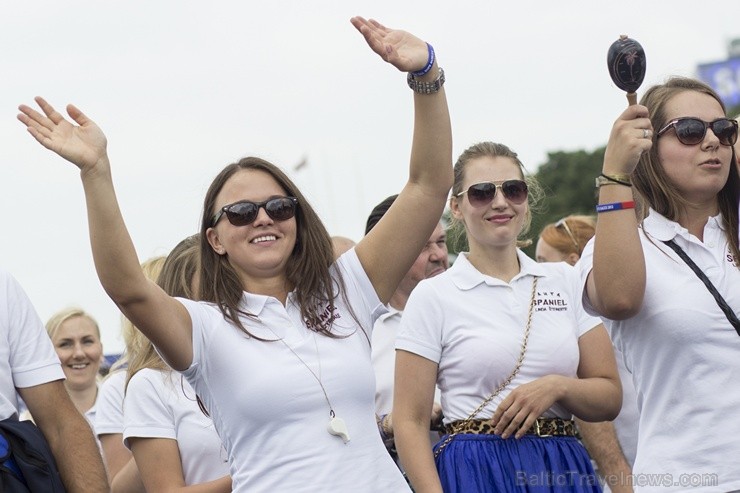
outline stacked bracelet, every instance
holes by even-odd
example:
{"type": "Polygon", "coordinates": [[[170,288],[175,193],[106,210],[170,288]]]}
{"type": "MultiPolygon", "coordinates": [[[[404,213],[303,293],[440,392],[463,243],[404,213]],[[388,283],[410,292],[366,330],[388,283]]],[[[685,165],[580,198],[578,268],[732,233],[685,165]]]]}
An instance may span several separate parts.
{"type": "Polygon", "coordinates": [[[427,74],[431,69],[434,63],[435,59],[435,54],[433,46],[426,42],[428,50],[428,59],[426,65],[421,69],[417,71],[409,72],[416,77],[420,77],[427,74]]]}
{"type": "Polygon", "coordinates": [[[625,201],[623,202],[610,203],[604,204],[600,204],[596,206],[596,212],[599,213],[620,210],[627,209],[631,209],[635,207],[635,201],[625,201]]]}
{"type": "Polygon", "coordinates": [[[630,187],[632,186],[631,182],[630,175],[624,174],[607,175],[603,173],[596,178],[595,183],[596,189],[602,186],[611,185],[621,185],[630,187]]]}
{"type": "Polygon", "coordinates": [[[416,94],[432,94],[437,92],[441,89],[445,82],[445,75],[443,70],[440,66],[438,76],[434,81],[428,82],[424,82],[418,81],[412,73],[408,73],[407,80],[408,85],[416,94]]]}

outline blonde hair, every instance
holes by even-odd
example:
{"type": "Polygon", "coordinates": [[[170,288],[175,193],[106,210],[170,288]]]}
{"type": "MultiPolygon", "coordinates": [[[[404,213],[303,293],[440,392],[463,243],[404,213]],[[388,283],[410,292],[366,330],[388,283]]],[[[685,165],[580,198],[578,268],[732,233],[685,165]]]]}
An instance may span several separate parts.
{"type": "Polygon", "coordinates": [[[53,340],[61,326],[68,320],[78,317],[84,317],[90,320],[93,324],[99,341],[101,337],[99,326],[96,320],[92,316],[82,309],[78,307],[69,307],[59,311],[52,315],[45,325],[49,337],[53,340]]]}
{"type": "MultiPolygon", "coordinates": [[[[454,166],[454,178],[451,200],[457,200],[457,196],[461,193],[465,175],[466,166],[471,160],[483,157],[503,157],[511,159],[519,168],[522,179],[526,182],[528,189],[527,210],[523,225],[518,237],[517,246],[523,248],[532,244],[532,240],[526,237],[531,227],[532,212],[538,212],[544,193],[539,183],[533,176],[529,174],[516,153],[504,144],[487,141],[474,144],[466,149],[458,158],[454,166]]],[[[452,216],[449,231],[451,238],[464,249],[468,248],[467,236],[464,223],[452,216]]]]}

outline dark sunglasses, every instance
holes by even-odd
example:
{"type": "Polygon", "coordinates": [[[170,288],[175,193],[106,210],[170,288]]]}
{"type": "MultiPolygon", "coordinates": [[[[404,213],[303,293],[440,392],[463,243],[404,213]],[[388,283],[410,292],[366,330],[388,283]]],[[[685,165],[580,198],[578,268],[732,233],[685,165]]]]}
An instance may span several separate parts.
{"type": "Polygon", "coordinates": [[[464,194],[468,194],[468,199],[471,205],[475,207],[479,207],[487,205],[494,199],[497,188],[500,188],[505,198],[512,203],[517,205],[526,201],[528,196],[528,188],[526,182],[522,180],[507,180],[498,185],[492,182],[484,182],[471,185],[467,190],[457,194],[456,197],[460,197],[464,194]]]}
{"type": "Polygon", "coordinates": [[[722,118],[709,122],[705,122],[697,118],[688,117],[674,119],[667,124],[658,132],[657,137],[659,137],[666,133],[672,127],[675,129],[676,135],[679,141],[685,145],[695,145],[700,143],[705,139],[707,128],[711,128],[712,131],[719,140],[720,144],[727,146],[731,146],[736,143],[738,136],[738,121],[727,118],[722,118]]]}
{"type": "Polygon", "coordinates": [[[221,217],[225,214],[229,222],[235,226],[244,226],[250,224],[256,220],[260,208],[264,208],[268,216],[275,221],[284,221],[294,217],[298,203],[298,199],[294,197],[280,197],[271,199],[262,202],[242,201],[227,205],[220,209],[218,213],[214,215],[212,222],[212,227],[215,227],[221,217]]]}

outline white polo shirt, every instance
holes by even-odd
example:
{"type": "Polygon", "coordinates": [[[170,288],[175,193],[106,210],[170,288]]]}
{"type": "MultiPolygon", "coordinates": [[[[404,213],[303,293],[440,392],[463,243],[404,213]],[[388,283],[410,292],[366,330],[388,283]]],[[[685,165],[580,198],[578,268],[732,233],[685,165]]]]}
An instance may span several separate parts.
{"type": "MultiPolygon", "coordinates": [[[[688,266],[662,241],[673,239],[705,273],[735,312],[740,314],[740,269],[735,266],[719,216],[710,218],[705,226],[703,243],[678,224],[651,210],[640,232],[646,267],[646,289],[641,311],[629,320],[615,321],[605,319],[615,344],[623,353],[626,366],[632,372],[638,397],[640,416],[637,453],[633,471],[645,479],[651,474],[671,475],[661,487],[646,487],[640,491],[675,491],[687,489],[680,482],[682,477],[706,482],[719,481],[714,485],[692,485],[691,492],[726,491],[740,489],[740,420],[736,419],[740,408],[740,339],[705,286],[688,266]]],[[[586,246],[579,264],[583,284],[593,266],[593,241],[586,246]]]]}
{"type": "Polygon", "coordinates": [[[372,362],[376,379],[375,406],[376,412],[379,416],[392,412],[395,365],[395,341],[400,328],[402,312],[388,305],[388,313],[381,315],[374,324],[372,339],[372,362]]]}
{"type": "Polygon", "coordinates": [[[243,323],[255,335],[273,342],[252,339],[225,319],[213,304],[179,299],[189,312],[193,323],[193,364],[183,373],[204,402],[228,453],[235,491],[287,491],[296,492],[341,491],[375,492],[408,491],[408,486],[383,445],[376,424],[374,409],[375,380],[371,363],[369,339],[376,317],[385,311],[353,248],[340,257],[332,267],[333,278],[342,273],[345,291],[335,302],[335,311],[325,315],[334,319],[333,330],[337,338],[319,335],[307,328],[292,292],[284,306],[275,298],[244,293],[241,307],[256,317],[243,319],[243,323]],[[327,432],[330,409],[321,387],[312,373],[319,377],[337,416],[346,422],[350,437],[348,444],[327,432]],[[353,319],[349,306],[361,325],[353,319]]]}
{"type": "MultiPolygon", "coordinates": [[[[520,354],[531,298],[533,278],[538,277],[536,302],[526,354],[520,372],[511,383],[478,414],[475,418],[490,418],[501,401],[516,387],[546,375],[557,374],[575,378],[579,361],[578,338],[601,323],[599,319],[587,315],[582,306],[578,272],[566,263],[537,263],[518,250],[521,271],[508,283],[481,273],[470,264],[465,253],[461,254],[449,271],[421,282],[412,293],[405,308],[396,347],[422,356],[439,364],[438,380],[445,423],[467,418],[512,372],[520,354]]],[[[544,416],[570,418],[570,412],[556,404],[545,412],[544,416]]]]}
{"type": "Polygon", "coordinates": [[[105,434],[116,434],[123,433],[123,406],[126,376],[127,372],[124,368],[113,372],[107,376],[100,387],[98,397],[96,401],[97,412],[95,418],[95,430],[98,436],[105,434]]]}
{"type": "Polygon", "coordinates": [[[176,440],[179,451],[185,485],[190,486],[218,479],[229,474],[229,467],[225,450],[210,418],[205,415],[198,406],[195,393],[183,376],[176,372],[155,370],[146,368],[137,372],[129,383],[124,402],[124,444],[130,448],[128,438],[160,438],[176,440]]]}
{"type": "Polygon", "coordinates": [[[42,322],[24,291],[15,279],[4,270],[0,270],[0,419],[5,419],[18,414],[19,403],[16,388],[27,388],[65,378],[60,362],[42,322]]]}
{"type": "MultiPolygon", "coordinates": [[[[372,362],[376,379],[376,387],[375,398],[376,414],[380,416],[391,413],[393,405],[395,370],[395,348],[396,338],[400,330],[403,313],[388,305],[388,313],[381,315],[374,324],[372,339],[372,362]]],[[[430,431],[430,442],[433,446],[439,441],[440,435],[435,431],[430,431]]],[[[440,399],[439,389],[435,389],[434,401],[438,403],[440,399]]]]}

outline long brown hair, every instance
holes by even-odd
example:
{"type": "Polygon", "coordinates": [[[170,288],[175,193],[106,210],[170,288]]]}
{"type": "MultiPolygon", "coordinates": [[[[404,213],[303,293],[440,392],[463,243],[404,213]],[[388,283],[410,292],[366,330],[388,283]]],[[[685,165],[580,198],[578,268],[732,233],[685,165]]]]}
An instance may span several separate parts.
{"type": "Polygon", "coordinates": [[[286,266],[287,290],[293,290],[303,318],[311,329],[330,336],[331,322],[320,316],[328,308],[333,313],[335,297],[343,290],[343,278],[332,279],[330,267],[334,260],[330,235],[309,202],[285,173],[276,166],[260,158],[247,157],[225,167],[214,179],[205,196],[201,225],[201,275],[200,296],[201,300],[215,303],[226,318],[251,337],[262,340],[250,333],[240,320],[239,315],[255,317],[239,308],[244,287],[230,263],[227,255],[218,255],[207,241],[207,230],[213,226],[212,220],[216,212],[216,198],[225,184],[233,175],[242,170],[257,170],[268,174],[281,186],[287,196],[297,197],[298,203],[295,217],[297,236],[295,245],[286,266]]]}
{"type": "MultiPolygon", "coordinates": [[[[690,203],[675,187],[667,176],[660,162],[655,137],[650,152],[643,153],[636,168],[632,174],[632,181],[639,206],[638,217],[642,222],[648,213],[648,206],[668,219],[676,222],[681,212],[690,203]]],[[[683,77],[672,77],[666,83],[653,86],[643,95],[640,104],[648,107],[650,120],[656,132],[667,124],[666,105],[677,94],[687,91],[693,91],[708,95],[715,99],[726,114],[726,109],[721,99],[711,87],[697,80],[683,77]]],[[[740,265],[740,251],[738,241],[738,203],[740,199],[740,178],[734,148],[732,148],[732,157],[728,180],[718,194],[717,199],[728,240],[736,265],[740,265]]]]}

